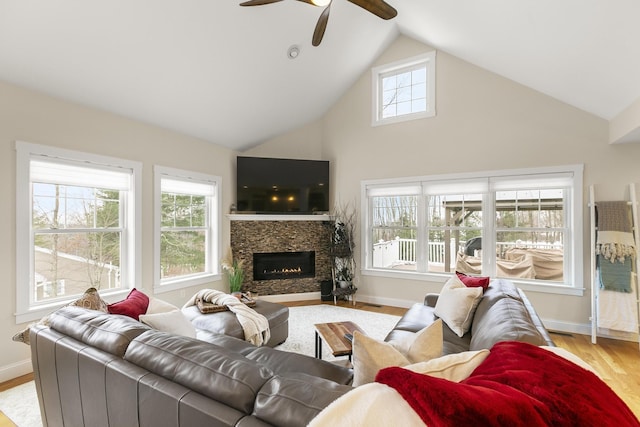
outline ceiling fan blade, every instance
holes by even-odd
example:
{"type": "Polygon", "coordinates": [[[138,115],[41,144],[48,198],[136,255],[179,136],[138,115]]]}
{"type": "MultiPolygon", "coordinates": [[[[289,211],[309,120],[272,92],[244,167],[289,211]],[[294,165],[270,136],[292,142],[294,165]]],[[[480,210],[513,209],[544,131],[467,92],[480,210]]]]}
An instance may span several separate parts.
{"type": "Polygon", "coordinates": [[[241,5],[239,6],[256,6],[269,4],[282,1],[283,0],[249,0],[239,4],[241,5]]]}
{"type": "Polygon", "coordinates": [[[312,41],[312,46],[317,46],[321,43],[328,21],[331,3],[323,10],[323,11],[319,18],[314,31],[312,41]]]}
{"type": "Polygon", "coordinates": [[[296,0],[302,2],[316,6],[312,1],[313,0],[296,0]]]}
{"type": "Polygon", "coordinates": [[[391,6],[383,0],[347,0],[350,2],[359,6],[377,16],[381,18],[386,20],[394,18],[397,14],[397,11],[391,6]]]}

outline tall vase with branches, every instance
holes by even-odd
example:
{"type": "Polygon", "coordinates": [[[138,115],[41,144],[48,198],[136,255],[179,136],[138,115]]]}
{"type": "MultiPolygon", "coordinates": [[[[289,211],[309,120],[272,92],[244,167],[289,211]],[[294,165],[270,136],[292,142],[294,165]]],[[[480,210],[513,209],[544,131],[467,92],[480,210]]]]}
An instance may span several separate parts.
{"type": "Polygon", "coordinates": [[[334,281],[339,283],[343,286],[353,286],[353,281],[355,277],[356,265],[354,254],[355,246],[356,211],[352,204],[337,204],[333,211],[334,227],[331,244],[331,255],[333,263],[333,267],[334,281]]]}

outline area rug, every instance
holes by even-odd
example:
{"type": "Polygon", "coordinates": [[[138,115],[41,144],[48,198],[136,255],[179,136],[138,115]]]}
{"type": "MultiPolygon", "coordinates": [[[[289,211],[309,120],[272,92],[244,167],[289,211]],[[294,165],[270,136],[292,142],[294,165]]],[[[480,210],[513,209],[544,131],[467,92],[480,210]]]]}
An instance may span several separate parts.
{"type": "MultiPolygon", "coordinates": [[[[324,304],[312,306],[291,307],[289,321],[289,338],[276,349],[314,356],[315,352],[315,333],[314,324],[319,323],[346,321],[352,321],[362,328],[370,336],[382,340],[398,321],[400,317],[324,304]]],[[[0,410],[6,414],[18,427],[42,427],[34,381],[32,381],[0,393],[0,410]]],[[[326,344],[323,348],[323,360],[337,360],[330,353],[326,344]]]]}
{"type": "Polygon", "coordinates": [[[41,427],[42,425],[39,406],[34,382],[31,381],[0,393],[0,410],[19,427],[41,427]]]}
{"type": "MultiPolygon", "coordinates": [[[[282,345],[275,347],[278,349],[313,356],[315,355],[315,330],[313,324],[344,321],[352,321],[365,331],[368,336],[382,340],[389,332],[401,317],[324,304],[311,306],[290,307],[289,328],[289,337],[282,345]]],[[[328,361],[337,359],[331,355],[328,346],[324,345],[322,358],[328,361]]]]}

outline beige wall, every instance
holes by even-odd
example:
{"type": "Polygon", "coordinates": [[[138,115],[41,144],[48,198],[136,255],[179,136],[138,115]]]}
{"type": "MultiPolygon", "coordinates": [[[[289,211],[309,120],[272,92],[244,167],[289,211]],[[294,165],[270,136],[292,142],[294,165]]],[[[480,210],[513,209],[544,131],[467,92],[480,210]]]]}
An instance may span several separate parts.
{"type": "Polygon", "coordinates": [[[264,143],[243,152],[241,155],[261,157],[268,157],[301,159],[322,160],[322,124],[319,120],[291,132],[274,138],[264,143]]]}
{"type": "MultiPolygon", "coordinates": [[[[338,200],[360,202],[360,181],[394,177],[576,164],[585,164],[585,207],[588,199],[588,186],[595,183],[598,200],[628,199],[628,183],[640,183],[640,144],[609,145],[608,122],[440,51],[437,55],[437,117],[378,127],[371,127],[371,74],[368,69],[322,119],[323,158],[332,161],[333,178],[332,187],[338,200]]],[[[588,289],[583,297],[531,292],[527,294],[549,326],[571,331],[589,332],[590,298],[588,289]]],[[[430,282],[369,276],[359,276],[358,299],[382,303],[409,304],[421,300],[426,292],[435,292],[441,288],[443,281],[430,282]]],[[[433,49],[414,40],[401,36],[375,62],[374,66],[417,55],[433,49]]],[[[584,288],[590,287],[589,259],[589,217],[585,208],[583,230],[585,255],[584,288]]]]}
{"type": "Polygon", "coordinates": [[[635,143],[640,142],[640,97],[610,121],[609,143],[635,143]]]}
{"type": "MultiPolygon", "coordinates": [[[[227,212],[235,193],[231,188],[231,171],[235,164],[235,153],[216,145],[110,114],[70,103],[0,82],[0,193],[3,207],[0,211],[0,268],[4,279],[0,288],[0,340],[3,344],[0,353],[0,382],[21,374],[30,367],[29,346],[11,341],[12,335],[24,327],[15,323],[15,222],[15,141],[17,140],[139,161],[143,163],[142,232],[142,282],[137,286],[147,294],[152,294],[153,266],[153,165],[159,165],[218,175],[223,178],[223,213],[227,212]]],[[[160,294],[161,298],[179,305],[195,292],[196,288],[188,288],[184,290],[160,294]]],[[[223,220],[223,252],[229,243],[229,220],[223,220]]],[[[209,286],[221,289],[227,285],[217,281],[209,286]]]]}

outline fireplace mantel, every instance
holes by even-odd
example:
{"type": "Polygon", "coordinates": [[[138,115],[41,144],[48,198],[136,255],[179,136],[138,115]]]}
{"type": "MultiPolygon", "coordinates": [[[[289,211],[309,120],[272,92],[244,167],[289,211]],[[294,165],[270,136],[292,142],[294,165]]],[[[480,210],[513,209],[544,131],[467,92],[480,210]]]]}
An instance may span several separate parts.
{"type": "Polygon", "coordinates": [[[226,216],[232,221],[328,221],[332,219],[331,215],[324,214],[322,215],[295,215],[284,214],[280,215],[262,214],[230,214],[226,216]]]}

